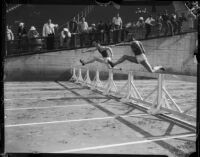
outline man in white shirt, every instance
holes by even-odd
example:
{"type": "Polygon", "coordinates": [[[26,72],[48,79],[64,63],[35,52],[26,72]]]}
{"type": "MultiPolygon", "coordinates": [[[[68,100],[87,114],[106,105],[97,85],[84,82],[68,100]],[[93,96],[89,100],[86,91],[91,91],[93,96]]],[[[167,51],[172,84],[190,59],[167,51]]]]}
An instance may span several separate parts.
{"type": "Polygon", "coordinates": [[[87,33],[88,33],[88,23],[86,22],[84,17],[82,17],[82,19],[80,23],[79,22],[79,27],[80,39],[80,43],[81,47],[82,47],[84,43],[82,42],[85,42],[87,33]]]}
{"type": "Polygon", "coordinates": [[[120,41],[119,40],[119,39],[121,35],[121,33],[120,29],[122,29],[122,20],[120,16],[119,17],[119,12],[116,17],[113,17],[112,21],[114,28],[114,41],[115,43],[120,41]]]}
{"type": "Polygon", "coordinates": [[[119,17],[119,12],[116,17],[113,17],[114,30],[115,29],[122,29],[122,20],[120,16],[119,17]]]}
{"type": "Polygon", "coordinates": [[[53,24],[51,20],[52,19],[49,19],[47,24],[46,22],[43,27],[43,30],[42,34],[44,38],[45,36],[46,40],[46,45],[48,50],[50,50],[54,48],[54,43],[55,29],[56,28],[58,27],[58,24],[53,24]]]}
{"type": "Polygon", "coordinates": [[[7,43],[6,47],[7,47],[6,51],[6,55],[9,53],[11,45],[11,43],[14,39],[14,35],[12,31],[7,24],[6,29],[6,45],[7,43]]]}
{"type": "Polygon", "coordinates": [[[149,38],[148,37],[151,32],[151,27],[153,26],[153,22],[155,22],[155,19],[152,18],[152,15],[149,15],[149,16],[145,21],[146,33],[145,38],[149,38]]]}

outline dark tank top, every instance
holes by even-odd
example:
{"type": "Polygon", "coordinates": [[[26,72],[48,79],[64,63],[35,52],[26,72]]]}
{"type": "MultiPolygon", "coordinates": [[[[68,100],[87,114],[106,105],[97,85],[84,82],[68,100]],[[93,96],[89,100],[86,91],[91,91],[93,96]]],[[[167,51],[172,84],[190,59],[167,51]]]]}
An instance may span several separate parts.
{"type": "Polygon", "coordinates": [[[140,44],[138,41],[133,41],[131,44],[131,48],[135,55],[140,55],[145,53],[140,44]]]}
{"type": "Polygon", "coordinates": [[[107,58],[105,57],[109,57],[107,50],[100,51],[98,48],[99,53],[103,56],[101,57],[107,58]]]}

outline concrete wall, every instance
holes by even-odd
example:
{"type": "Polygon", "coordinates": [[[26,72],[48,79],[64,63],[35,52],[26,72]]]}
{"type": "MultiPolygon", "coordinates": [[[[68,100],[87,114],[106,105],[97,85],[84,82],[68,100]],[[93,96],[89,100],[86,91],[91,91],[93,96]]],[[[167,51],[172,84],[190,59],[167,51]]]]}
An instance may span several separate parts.
{"type": "MultiPolygon", "coordinates": [[[[86,59],[90,58],[94,56],[100,56],[98,52],[93,52],[81,53],[87,49],[77,49],[75,50],[67,50],[55,52],[39,54],[29,55],[16,57],[6,58],[4,66],[5,80],[17,80],[15,81],[24,80],[68,80],[71,76],[71,72],[70,68],[74,66],[79,66],[80,64],[79,59],[86,59]]],[[[147,57],[152,66],[158,65],[162,65],[167,68],[168,72],[190,75],[196,75],[197,69],[192,59],[189,61],[185,68],[183,68],[182,64],[185,59],[194,51],[197,38],[197,33],[189,33],[187,34],[165,38],[161,38],[146,40],[142,41],[145,49],[147,57]]],[[[114,58],[115,61],[125,54],[128,55],[132,55],[131,48],[127,45],[122,46],[113,46],[114,58]]],[[[141,65],[133,64],[127,61],[117,66],[117,67],[128,70],[147,71],[141,65]]],[[[101,71],[107,71],[107,67],[103,64],[98,63],[94,63],[87,66],[94,72],[97,68],[101,71]]]]}

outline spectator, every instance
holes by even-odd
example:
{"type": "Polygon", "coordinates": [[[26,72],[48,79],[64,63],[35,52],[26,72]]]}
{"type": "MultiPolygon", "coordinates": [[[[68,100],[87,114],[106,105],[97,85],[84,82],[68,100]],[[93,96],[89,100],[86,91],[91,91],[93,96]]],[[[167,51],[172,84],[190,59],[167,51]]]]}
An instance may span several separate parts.
{"type": "Polygon", "coordinates": [[[65,47],[69,48],[70,41],[71,35],[70,30],[69,32],[68,28],[64,28],[61,32],[60,37],[60,45],[61,47],[65,47]]]}
{"type": "Polygon", "coordinates": [[[101,20],[100,20],[97,26],[98,42],[99,40],[101,44],[103,41],[104,43],[104,32],[105,26],[101,20]]]}
{"type": "Polygon", "coordinates": [[[45,36],[46,40],[46,44],[47,50],[51,50],[54,49],[55,32],[55,28],[59,27],[58,26],[58,24],[53,24],[51,19],[49,19],[47,24],[46,22],[43,27],[43,31],[42,34],[44,38],[45,36]]]}
{"type": "Polygon", "coordinates": [[[119,12],[116,17],[113,17],[113,21],[114,29],[117,30],[115,29],[119,30],[117,29],[122,29],[122,20],[120,16],[119,17],[119,12]]]}
{"type": "Polygon", "coordinates": [[[78,30],[78,24],[75,18],[75,16],[69,23],[69,30],[71,34],[71,42],[70,43],[71,47],[75,47],[76,43],[76,34],[78,30]]]}
{"type": "Polygon", "coordinates": [[[140,17],[136,24],[136,27],[140,28],[144,28],[145,27],[145,23],[143,17],[140,17]]]}
{"type": "Polygon", "coordinates": [[[161,14],[159,14],[156,18],[156,23],[158,36],[160,36],[162,29],[162,24],[163,20],[161,14]]]}
{"type": "Polygon", "coordinates": [[[136,38],[141,39],[139,38],[144,38],[143,35],[143,31],[145,27],[145,25],[144,18],[142,17],[140,17],[136,24],[136,29],[137,27],[135,34],[136,32],[135,36],[136,34],[136,38]]]}
{"type": "Polygon", "coordinates": [[[155,19],[152,18],[152,15],[149,15],[147,19],[145,21],[146,33],[145,38],[149,38],[148,37],[151,32],[151,29],[153,25],[153,22],[155,22],[155,19]]]}
{"type": "Polygon", "coordinates": [[[165,36],[168,35],[169,29],[170,31],[170,35],[173,35],[173,28],[172,24],[170,20],[170,18],[166,9],[164,13],[162,16],[163,22],[163,26],[165,30],[164,34],[165,36]]]}
{"type": "Polygon", "coordinates": [[[76,20],[75,17],[69,22],[69,31],[72,33],[77,33],[78,25],[76,20]]]}
{"type": "Polygon", "coordinates": [[[12,31],[7,24],[6,29],[6,45],[7,49],[6,50],[6,54],[4,55],[8,56],[7,55],[10,51],[11,44],[14,39],[14,35],[12,31]]]}
{"type": "Polygon", "coordinates": [[[37,38],[39,37],[39,34],[34,26],[31,26],[30,31],[29,29],[28,34],[29,48],[30,51],[35,51],[41,49],[42,44],[41,43],[41,39],[37,38]]]}
{"type": "Polygon", "coordinates": [[[188,27],[189,25],[189,29],[194,29],[194,22],[196,18],[196,16],[190,11],[189,11],[187,16],[188,20],[188,25],[189,23],[188,27]]]}
{"type": "Polygon", "coordinates": [[[26,44],[27,46],[27,32],[25,28],[24,23],[21,22],[19,25],[18,30],[17,37],[18,35],[18,49],[26,48],[25,47],[26,44]]]}
{"type": "Polygon", "coordinates": [[[80,24],[79,22],[79,26],[80,40],[80,46],[83,47],[81,46],[85,45],[86,36],[88,33],[88,23],[86,22],[84,17],[82,17],[80,24]]]}
{"type": "Polygon", "coordinates": [[[114,28],[114,33],[113,31],[114,35],[113,33],[114,37],[114,41],[115,43],[119,42],[121,41],[119,41],[121,37],[121,33],[120,29],[122,29],[122,20],[120,16],[119,17],[119,12],[116,17],[113,17],[113,20],[112,20],[114,28]]]}
{"type": "Polygon", "coordinates": [[[31,27],[28,33],[28,39],[38,38],[39,36],[39,34],[34,26],[31,26],[31,27]]]}
{"type": "Polygon", "coordinates": [[[179,16],[177,20],[178,26],[178,33],[180,34],[182,31],[182,25],[184,21],[188,21],[187,20],[184,13],[181,13],[181,14],[180,18],[179,16]]]}
{"type": "Polygon", "coordinates": [[[98,40],[97,39],[97,35],[96,34],[97,28],[96,30],[96,25],[94,23],[90,25],[92,26],[87,29],[89,29],[89,33],[90,45],[92,45],[92,41],[98,40]]]}
{"type": "Polygon", "coordinates": [[[178,29],[177,19],[176,14],[171,14],[171,22],[173,26],[173,34],[177,34],[176,33],[178,29]]]}
{"type": "Polygon", "coordinates": [[[108,21],[108,23],[105,23],[104,27],[105,29],[106,41],[108,45],[111,41],[111,33],[113,30],[113,25],[111,21],[108,21]]]}

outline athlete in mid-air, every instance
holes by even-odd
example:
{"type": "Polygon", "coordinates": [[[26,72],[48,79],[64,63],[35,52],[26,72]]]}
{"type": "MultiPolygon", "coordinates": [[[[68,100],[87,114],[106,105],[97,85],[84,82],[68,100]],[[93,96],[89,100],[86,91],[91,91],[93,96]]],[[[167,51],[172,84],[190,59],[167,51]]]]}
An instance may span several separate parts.
{"type": "Polygon", "coordinates": [[[81,63],[84,67],[84,65],[92,63],[96,61],[102,63],[106,64],[108,68],[112,68],[113,67],[112,60],[111,62],[113,55],[113,53],[111,48],[110,47],[106,47],[99,44],[99,43],[95,41],[94,40],[92,44],[95,46],[95,49],[86,51],[84,52],[90,52],[98,50],[98,51],[102,56],[102,58],[96,57],[95,56],[91,59],[87,61],[80,60],[81,63]]]}
{"type": "Polygon", "coordinates": [[[130,56],[126,55],[123,55],[120,59],[113,63],[112,64],[113,67],[127,60],[134,63],[143,65],[148,71],[152,73],[156,72],[160,70],[162,71],[166,70],[161,66],[158,66],[152,67],[148,61],[146,56],[145,54],[145,50],[141,42],[136,40],[135,38],[131,37],[132,42],[131,43],[131,48],[133,53],[134,54],[130,56]]]}

